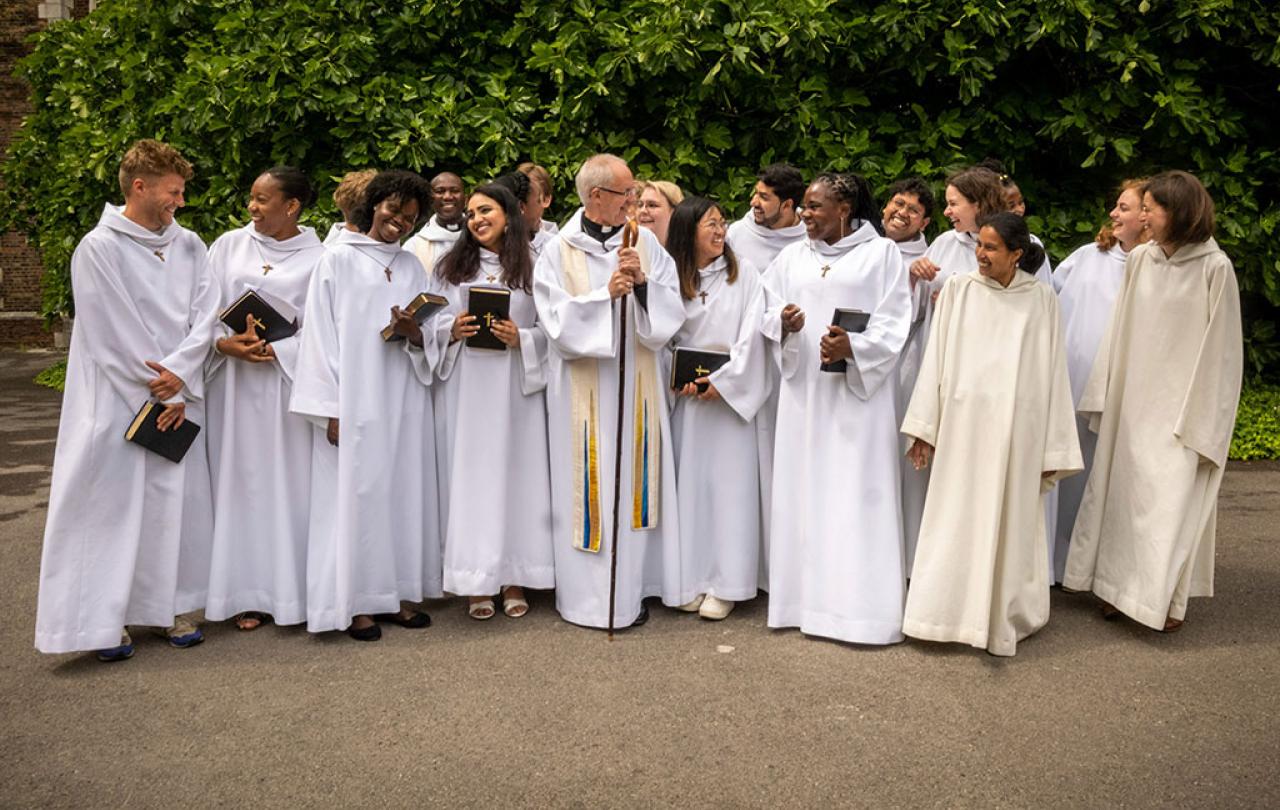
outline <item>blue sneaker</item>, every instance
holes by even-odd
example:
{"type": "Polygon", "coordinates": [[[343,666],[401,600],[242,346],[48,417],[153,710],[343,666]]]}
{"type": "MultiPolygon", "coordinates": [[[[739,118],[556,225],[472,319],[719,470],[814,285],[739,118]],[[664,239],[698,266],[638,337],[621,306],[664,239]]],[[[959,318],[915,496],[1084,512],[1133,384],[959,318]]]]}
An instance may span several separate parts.
{"type": "Polygon", "coordinates": [[[179,635],[168,635],[167,638],[170,645],[176,648],[184,649],[198,645],[204,641],[204,637],[200,629],[196,628],[190,632],[179,635]]]}
{"type": "Polygon", "coordinates": [[[97,659],[102,662],[113,662],[127,660],[133,656],[135,649],[130,637],[127,633],[123,633],[120,645],[114,647],[100,650],[96,652],[97,659]]]}

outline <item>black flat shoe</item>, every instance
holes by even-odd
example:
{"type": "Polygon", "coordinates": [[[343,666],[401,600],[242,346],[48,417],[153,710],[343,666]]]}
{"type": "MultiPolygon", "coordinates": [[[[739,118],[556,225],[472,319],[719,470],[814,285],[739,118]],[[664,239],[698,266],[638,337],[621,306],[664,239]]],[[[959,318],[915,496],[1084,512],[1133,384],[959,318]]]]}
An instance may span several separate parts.
{"type": "Polygon", "coordinates": [[[631,627],[638,627],[644,625],[649,619],[649,612],[648,607],[642,604],[640,611],[636,618],[630,626],[631,627]]]}
{"type": "Polygon", "coordinates": [[[381,637],[381,629],[376,623],[364,628],[349,627],[346,632],[353,639],[360,641],[378,641],[381,637]]]}
{"type": "Polygon", "coordinates": [[[373,616],[374,622],[390,623],[398,625],[404,628],[413,629],[421,629],[431,626],[431,617],[425,612],[417,611],[408,617],[404,617],[397,613],[391,613],[377,614],[373,616]]]}

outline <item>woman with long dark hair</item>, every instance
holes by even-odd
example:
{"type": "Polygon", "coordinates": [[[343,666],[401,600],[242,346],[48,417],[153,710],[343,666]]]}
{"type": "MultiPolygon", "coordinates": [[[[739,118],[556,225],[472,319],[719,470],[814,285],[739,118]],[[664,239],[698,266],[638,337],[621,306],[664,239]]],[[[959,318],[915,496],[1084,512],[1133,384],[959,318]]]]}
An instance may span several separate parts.
{"type": "Polygon", "coordinates": [[[763,278],[771,299],[761,327],[771,344],[782,375],[777,418],[769,570],[769,626],[799,628],[805,633],[858,643],[885,644],[900,641],[904,582],[898,479],[899,443],[895,410],[895,372],[911,318],[911,299],[906,270],[895,243],[881,235],[881,214],[864,179],[854,174],[819,174],[805,192],[803,213],[807,239],[782,249],[763,278]],[[839,308],[848,327],[833,325],[839,308]]]}
{"type": "Polygon", "coordinates": [[[736,603],[755,597],[759,578],[760,523],[758,450],[754,417],[768,395],[766,364],[769,360],[759,326],[764,310],[764,292],[758,269],[742,265],[725,242],[727,224],[723,210],[708,198],[689,197],[676,207],[669,222],[667,248],[676,264],[686,316],[684,324],[671,341],[673,348],[728,353],[727,363],[712,371],[709,365],[695,366],[705,372],[679,389],[671,413],[672,436],[676,460],[680,534],[680,559],[666,561],[668,583],[678,580],[679,608],[712,620],[724,619],[736,603]]]}
{"type": "MultiPolygon", "coordinates": [[[[306,620],[306,567],[311,478],[312,428],[303,417],[288,412],[297,365],[301,333],[266,343],[246,324],[237,324],[234,331],[221,324],[207,375],[208,399],[206,414],[214,501],[214,534],[206,617],[216,621],[234,617],[240,630],[252,630],[271,618],[281,624],[300,624],[306,620]]],[[[312,228],[298,225],[299,215],[316,197],[306,173],[294,167],[276,166],[261,174],[253,183],[247,205],[251,222],[219,237],[210,248],[209,264],[221,290],[220,308],[226,308],[251,289],[291,319],[303,316],[310,277],[326,251],[312,228]]]]}
{"type": "Polygon", "coordinates": [[[935,641],[958,641],[1006,656],[1015,654],[1017,643],[1047,623],[1049,614],[1049,570],[1043,506],[1046,494],[1058,479],[1079,471],[1082,465],[1075,433],[1057,300],[1052,290],[1033,277],[1043,258],[1043,249],[1032,242],[1023,218],[1001,211],[981,220],[975,253],[978,271],[949,277],[942,288],[916,386],[901,431],[914,440],[908,456],[918,469],[934,463],[911,575],[903,628],[905,635],[935,641]]]}
{"type": "Polygon", "coordinates": [[[1232,436],[1241,383],[1243,360],[1239,291],[1231,262],[1214,240],[1215,218],[1213,200],[1197,178],[1183,171],[1168,171],[1151,178],[1142,188],[1142,218],[1153,241],[1135,248],[1126,260],[1124,280],[1105,336],[1078,406],[1098,435],[1094,466],[1087,482],[1068,555],[1064,588],[1093,591],[1102,601],[1107,617],[1122,613],[1155,630],[1174,631],[1183,624],[1189,597],[1212,596],[1217,499],[1232,436]]]}
{"type": "Polygon", "coordinates": [[[465,232],[436,266],[431,289],[451,302],[433,322],[434,338],[441,348],[436,395],[442,510],[445,526],[443,579],[445,591],[468,597],[469,616],[482,621],[495,616],[495,596],[500,594],[504,614],[516,619],[529,611],[523,588],[554,588],[554,575],[545,394],[547,340],[539,324],[532,295],[533,277],[529,233],[518,200],[506,187],[490,183],[474,190],[466,202],[465,232]],[[495,318],[490,309],[479,309],[481,296],[506,300],[506,318],[495,318]],[[488,347],[470,345],[483,330],[493,339],[488,347]]]}

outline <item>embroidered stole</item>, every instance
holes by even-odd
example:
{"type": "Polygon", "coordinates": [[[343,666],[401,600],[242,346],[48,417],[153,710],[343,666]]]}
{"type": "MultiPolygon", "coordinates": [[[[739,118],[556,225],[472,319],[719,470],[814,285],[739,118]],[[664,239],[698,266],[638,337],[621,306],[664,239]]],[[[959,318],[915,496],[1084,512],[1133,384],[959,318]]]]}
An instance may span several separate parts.
{"type": "Polygon", "coordinates": [[[415,255],[423,265],[427,276],[431,277],[434,270],[435,248],[435,244],[429,240],[415,236],[409,240],[408,245],[411,253],[415,255]]]}
{"type": "MultiPolygon", "coordinates": [[[[600,483],[600,410],[599,363],[594,357],[567,361],[570,371],[572,450],[574,470],[574,504],[573,545],[580,550],[596,553],[601,549],[603,508],[600,483]]],[[[661,435],[657,356],[637,341],[633,341],[633,380],[631,529],[636,530],[654,529],[658,525],[661,466],[661,435]]],[[[590,293],[591,287],[585,253],[561,239],[562,278],[566,291],[576,297],[590,293]]],[[[638,246],[643,271],[648,277],[649,259],[647,246],[642,239],[638,246]]]]}

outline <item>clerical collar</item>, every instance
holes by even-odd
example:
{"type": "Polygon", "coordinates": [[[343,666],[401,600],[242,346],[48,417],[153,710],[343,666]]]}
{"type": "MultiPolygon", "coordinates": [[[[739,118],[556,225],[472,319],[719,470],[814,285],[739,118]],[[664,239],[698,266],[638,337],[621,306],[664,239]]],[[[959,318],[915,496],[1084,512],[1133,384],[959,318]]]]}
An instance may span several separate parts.
{"type": "Polygon", "coordinates": [[[437,216],[436,222],[442,229],[452,232],[460,232],[463,225],[463,220],[459,220],[456,222],[451,223],[441,222],[437,216]]]}
{"type": "Polygon", "coordinates": [[[607,226],[599,224],[591,220],[583,213],[580,219],[583,232],[603,245],[623,226],[607,226]]]}

